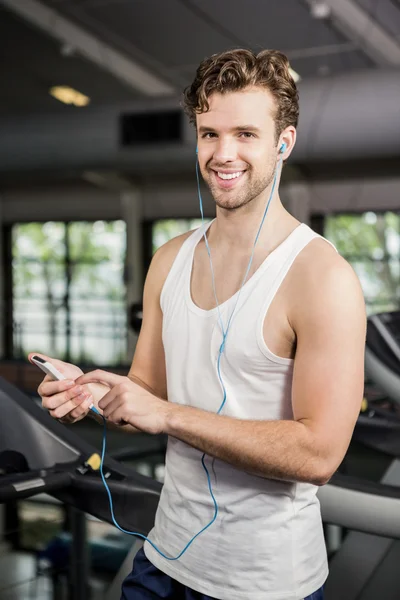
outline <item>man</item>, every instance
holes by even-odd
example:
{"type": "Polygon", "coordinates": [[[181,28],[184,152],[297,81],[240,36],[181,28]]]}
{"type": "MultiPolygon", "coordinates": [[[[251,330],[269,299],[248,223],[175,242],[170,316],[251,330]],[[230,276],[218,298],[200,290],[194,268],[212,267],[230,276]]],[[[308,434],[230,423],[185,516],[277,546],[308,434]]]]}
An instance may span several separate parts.
{"type": "MultiPolygon", "coordinates": [[[[123,584],[122,597],[126,600],[146,598],[215,598],[225,600],[277,600],[320,599],[328,570],[317,492],[318,486],[326,483],[344,458],[359,411],[363,392],[365,313],[362,291],[353,270],[324,239],[289,214],[280,203],[278,188],[282,165],[295,146],[299,99],[286,57],[275,50],[255,54],[246,50],[233,50],[207,59],[200,64],[193,84],[185,91],[184,106],[197,130],[199,168],[216,202],[216,219],[204,228],[175,238],[162,247],[154,257],[146,280],[142,329],[128,378],[97,370],[69,383],[44,381],[38,390],[53,417],[76,421],[89,411],[88,384],[95,402],[108,421],[154,434],[169,434],[165,480],[154,528],[134,562],[133,570],[123,584]],[[267,214],[255,245],[255,240],[267,207],[267,214]]],[[[73,381],[78,377],[78,368],[55,362],[73,381]]]]}

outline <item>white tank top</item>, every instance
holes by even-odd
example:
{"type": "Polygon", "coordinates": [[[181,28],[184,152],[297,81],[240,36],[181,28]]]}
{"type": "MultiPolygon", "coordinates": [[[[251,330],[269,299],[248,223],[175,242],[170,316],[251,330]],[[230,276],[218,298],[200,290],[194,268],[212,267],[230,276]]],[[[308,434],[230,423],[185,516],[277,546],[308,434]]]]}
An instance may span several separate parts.
{"type": "MultiPolygon", "coordinates": [[[[144,548],[146,556],[157,568],[192,589],[221,600],[299,600],[311,594],[322,586],[328,575],[327,560],[316,485],[279,481],[248,474],[222,461],[207,456],[206,461],[219,511],[216,521],[193,542],[179,560],[169,561],[161,556],[146,541],[144,548]]],[[[302,223],[267,257],[243,287],[230,327],[221,361],[221,373],[228,395],[222,414],[241,419],[266,420],[293,419],[291,400],[293,360],[276,356],[266,345],[263,336],[263,321],[272,300],[298,254],[310,241],[319,236],[306,225],[302,223]]],[[[217,360],[222,338],[217,309],[203,310],[192,302],[190,287],[194,250],[205,232],[203,226],[185,240],[172,266],[161,293],[163,320],[162,334],[166,360],[168,401],[216,412],[224,398],[217,371],[217,360]]],[[[153,529],[148,536],[167,556],[176,557],[196,533],[208,524],[214,515],[214,507],[209,491],[205,472],[201,463],[202,452],[171,436],[168,441],[164,483],[153,529]]],[[[237,298],[237,293],[219,306],[225,327],[237,298]]]]}

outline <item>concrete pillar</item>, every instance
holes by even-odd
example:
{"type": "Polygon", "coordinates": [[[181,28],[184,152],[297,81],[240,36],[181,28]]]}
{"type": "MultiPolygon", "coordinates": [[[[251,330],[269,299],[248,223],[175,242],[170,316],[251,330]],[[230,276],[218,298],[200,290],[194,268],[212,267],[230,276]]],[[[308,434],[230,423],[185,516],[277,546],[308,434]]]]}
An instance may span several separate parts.
{"type": "MultiPolygon", "coordinates": [[[[127,246],[125,272],[126,273],[127,301],[128,309],[133,302],[141,302],[143,294],[143,283],[144,279],[143,264],[143,246],[142,223],[143,214],[142,197],[140,190],[134,187],[122,191],[120,196],[121,202],[122,214],[127,226],[127,246]]],[[[137,336],[129,327],[128,332],[128,363],[132,359],[137,340],[137,336]]]]}

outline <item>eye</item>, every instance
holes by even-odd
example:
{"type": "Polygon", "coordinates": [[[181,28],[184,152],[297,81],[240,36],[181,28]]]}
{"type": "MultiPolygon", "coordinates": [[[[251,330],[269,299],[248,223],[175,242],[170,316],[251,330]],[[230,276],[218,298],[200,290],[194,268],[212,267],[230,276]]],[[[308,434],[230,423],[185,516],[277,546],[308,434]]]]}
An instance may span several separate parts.
{"type": "Polygon", "coordinates": [[[203,134],[202,133],[202,138],[205,139],[211,139],[209,138],[214,137],[217,135],[213,132],[207,132],[203,134]]]}
{"type": "Polygon", "coordinates": [[[255,134],[251,132],[242,132],[241,131],[240,136],[242,136],[246,138],[254,138],[255,136],[255,134]]]}

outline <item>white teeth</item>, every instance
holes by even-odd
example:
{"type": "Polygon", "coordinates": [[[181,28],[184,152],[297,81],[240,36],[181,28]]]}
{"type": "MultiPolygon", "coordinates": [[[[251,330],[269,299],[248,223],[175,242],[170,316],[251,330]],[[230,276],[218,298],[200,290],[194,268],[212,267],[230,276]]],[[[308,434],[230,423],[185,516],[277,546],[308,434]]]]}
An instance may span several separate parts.
{"type": "Polygon", "coordinates": [[[228,173],[230,174],[224,173],[222,173],[218,172],[218,176],[222,179],[228,180],[229,179],[233,179],[239,177],[244,172],[228,173]]]}

